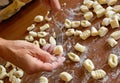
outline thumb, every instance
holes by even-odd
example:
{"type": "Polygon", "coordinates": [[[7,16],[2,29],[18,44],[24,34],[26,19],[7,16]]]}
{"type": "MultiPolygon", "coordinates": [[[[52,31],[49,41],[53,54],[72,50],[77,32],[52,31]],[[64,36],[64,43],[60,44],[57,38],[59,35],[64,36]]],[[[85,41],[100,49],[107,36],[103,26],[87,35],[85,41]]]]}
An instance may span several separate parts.
{"type": "Polygon", "coordinates": [[[60,0],[50,0],[50,4],[52,9],[54,10],[52,11],[56,11],[55,12],[61,9],[61,7],[59,1],[60,0]]]}

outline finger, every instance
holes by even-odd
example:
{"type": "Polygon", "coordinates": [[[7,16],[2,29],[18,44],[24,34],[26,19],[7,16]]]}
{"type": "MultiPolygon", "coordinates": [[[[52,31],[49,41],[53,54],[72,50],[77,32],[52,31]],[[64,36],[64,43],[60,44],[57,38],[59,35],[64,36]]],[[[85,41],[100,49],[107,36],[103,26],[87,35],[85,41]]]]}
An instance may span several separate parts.
{"type": "Polygon", "coordinates": [[[42,70],[51,71],[55,69],[61,65],[62,65],[65,60],[65,58],[64,57],[60,57],[57,61],[50,63],[44,63],[42,68],[44,69],[42,70]]]}
{"type": "Polygon", "coordinates": [[[51,45],[50,44],[46,44],[42,49],[46,51],[48,50],[51,45]]]}
{"type": "Polygon", "coordinates": [[[56,12],[57,11],[61,9],[61,7],[59,1],[60,0],[50,0],[51,8],[54,9],[52,10],[56,12]]]}
{"type": "Polygon", "coordinates": [[[52,54],[54,49],[56,45],[51,45],[47,51],[51,54],[52,54]]]}

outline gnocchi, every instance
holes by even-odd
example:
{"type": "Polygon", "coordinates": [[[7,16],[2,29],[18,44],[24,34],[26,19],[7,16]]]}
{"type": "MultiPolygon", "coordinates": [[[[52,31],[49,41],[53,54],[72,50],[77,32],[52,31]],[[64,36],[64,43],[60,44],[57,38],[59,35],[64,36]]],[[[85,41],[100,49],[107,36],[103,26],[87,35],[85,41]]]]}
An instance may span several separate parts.
{"type": "Polygon", "coordinates": [[[109,10],[105,12],[105,16],[109,18],[112,18],[110,17],[114,16],[115,12],[111,10],[109,10]]]}
{"type": "Polygon", "coordinates": [[[81,33],[82,35],[82,31],[78,30],[77,29],[74,33],[74,36],[80,36],[81,33]]]}
{"type": "Polygon", "coordinates": [[[80,8],[81,11],[84,12],[84,13],[89,11],[88,7],[84,5],[81,5],[80,8]]]}
{"type": "Polygon", "coordinates": [[[2,65],[0,65],[0,73],[5,72],[6,72],[6,68],[2,65]]]}
{"type": "Polygon", "coordinates": [[[2,80],[0,80],[0,83],[4,83],[4,81],[2,80]]]}
{"type": "Polygon", "coordinates": [[[74,29],[69,29],[65,32],[66,36],[70,36],[74,35],[75,31],[74,29]]]}
{"type": "Polygon", "coordinates": [[[97,1],[101,4],[107,4],[107,0],[99,0],[97,1]]]}
{"type": "Polygon", "coordinates": [[[44,19],[44,17],[40,15],[37,15],[36,17],[35,15],[34,22],[42,22],[44,19]]]}
{"type": "Polygon", "coordinates": [[[117,12],[115,13],[120,13],[120,5],[116,5],[113,7],[113,11],[117,12]]]}
{"type": "Polygon", "coordinates": [[[35,24],[33,24],[27,28],[27,31],[30,31],[34,29],[35,28],[35,24]]]}
{"type": "Polygon", "coordinates": [[[76,43],[75,47],[74,45],[75,50],[76,50],[80,52],[85,52],[86,48],[86,47],[78,43],[76,43]]]}
{"type": "Polygon", "coordinates": [[[30,35],[34,37],[37,37],[37,32],[31,31],[30,30],[29,35],[30,35]]]}
{"type": "Polygon", "coordinates": [[[39,41],[40,45],[44,46],[45,45],[47,44],[46,40],[42,38],[40,38],[39,41]]]}
{"type": "Polygon", "coordinates": [[[51,13],[50,12],[49,10],[45,16],[45,20],[47,21],[51,21],[52,19],[53,18],[47,16],[51,13]]]}
{"type": "Polygon", "coordinates": [[[80,26],[80,21],[72,21],[71,23],[71,27],[74,28],[76,28],[80,26]]]}
{"type": "Polygon", "coordinates": [[[104,26],[108,26],[110,23],[111,18],[104,18],[102,22],[103,27],[104,26]]]}
{"type": "Polygon", "coordinates": [[[81,20],[81,26],[83,27],[87,27],[91,26],[91,23],[87,20],[81,20]]]}
{"type": "Polygon", "coordinates": [[[39,43],[36,39],[34,42],[33,40],[33,44],[37,45],[36,46],[40,47],[39,43]]]}
{"type": "Polygon", "coordinates": [[[111,34],[109,35],[116,40],[120,39],[120,30],[116,31],[111,34]]]}
{"type": "Polygon", "coordinates": [[[97,36],[98,34],[98,32],[96,28],[95,27],[91,27],[91,36],[97,36]]]}
{"type": "Polygon", "coordinates": [[[9,79],[10,82],[15,83],[21,83],[21,79],[19,78],[14,77],[16,76],[11,76],[9,79]]]}
{"type": "Polygon", "coordinates": [[[107,4],[109,5],[113,5],[117,3],[118,0],[107,0],[107,4]]]}
{"type": "Polygon", "coordinates": [[[80,61],[80,57],[76,54],[72,52],[70,52],[67,54],[70,60],[74,62],[79,62],[80,61]]]}
{"type": "Polygon", "coordinates": [[[40,27],[41,32],[42,31],[46,30],[51,26],[48,24],[44,24],[44,25],[40,27]]]}
{"type": "Polygon", "coordinates": [[[30,42],[34,41],[34,37],[30,35],[29,35],[25,37],[25,40],[30,42]]]}
{"type": "Polygon", "coordinates": [[[4,79],[4,78],[8,77],[8,76],[7,72],[4,72],[0,73],[0,80],[4,79]]]}
{"type": "Polygon", "coordinates": [[[48,79],[46,77],[42,76],[39,78],[39,83],[48,83],[48,79]]]}
{"type": "Polygon", "coordinates": [[[37,15],[36,17],[35,15],[34,22],[42,22],[44,19],[44,17],[40,15],[37,15]]]}
{"type": "Polygon", "coordinates": [[[91,74],[92,78],[96,79],[96,80],[104,78],[106,76],[106,72],[103,70],[101,69],[97,69],[99,70],[92,71],[91,74]]]}
{"type": "Polygon", "coordinates": [[[113,28],[118,28],[120,26],[119,23],[118,19],[115,17],[113,17],[110,22],[112,28],[115,29],[113,28]]]}
{"type": "Polygon", "coordinates": [[[108,58],[108,63],[111,68],[115,68],[118,64],[118,59],[117,55],[114,54],[110,54],[108,58]]]}
{"type": "Polygon", "coordinates": [[[56,45],[56,40],[51,36],[49,39],[50,44],[55,45],[56,45]]]}
{"type": "Polygon", "coordinates": [[[94,2],[91,0],[84,0],[83,3],[85,5],[90,9],[90,7],[91,9],[94,2]]]}
{"type": "Polygon", "coordinates": [[[102,37],[106,35],[108,31],[109,30],[105,27],[100,27],[100,29],[98,31],[99,36],[102,37]]]}
{"type": "Polygon", "coordinates": [[[89,59],[86,59],[83,63],[83,65],[88,72],[90,72],[94,69],[95,69],[93,62],[89,59]]]}
{"type": "Polygon", "coordinates": [[[23,70],[19,70],[14,72],[13,71],[13,75],[17,77],[18,78],[22,78],[24,74],[24,71],[23,70]]]}
{"type": "Polygon", "coordinates": [[[38,32],[38,37],[41,37],[39,38],[43,37],[42,38],[45,37],[49,34],[47,32],[41,31],[42,32],[38,32]]]}
{"type": "Polygon", "coordinates": [[[84,18],[87,20],[91,20],[89,19],[93,18],[93,13],[91,12],[87,12],[84,14],[84,18]]]}
{"type": "Polygon", "coordinates": [[[65,24],[64,22],[65,28],[71,28],[71,23],[72,23],[69,19],[65,19],[65,24]]]}
{"type": "Polygon", "coordinates": [[[85,30],[84,33],[83,31],[81,35],[80,33],[80,38],[84,40],[86,40],[89,36],[90,38],[91,33],[90,30],[85,30]]]}
{"type": "Polygon", "coordinates": [[[72,80],[73,78],[70,74],[66,72],[62,72],[61,74],[60,72],[60,77],[63,81],[68,82],[72,80]]]}
{"type": "Polygon", "coordinates": [[[116,39],[110,38],[109,37],[107,41],[110,46],[113,47],[119,43],[115,40],[116,39]]]}
{"type": "Polygon", "coordinates": [[[62,45],[58,45],[54,48],[53,52],[54,54],[59,55],[63,54],[63,49],[62,45]]]}

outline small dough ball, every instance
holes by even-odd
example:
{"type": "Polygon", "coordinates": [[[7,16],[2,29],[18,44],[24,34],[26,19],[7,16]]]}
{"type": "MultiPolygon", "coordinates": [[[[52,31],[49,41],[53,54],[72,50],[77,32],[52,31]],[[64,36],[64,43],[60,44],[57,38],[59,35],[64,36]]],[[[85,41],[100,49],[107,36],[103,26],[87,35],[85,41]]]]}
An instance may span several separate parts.
{"type": "Polygon", "coordinates": [[[63,49],[62,45],[58,45],[54,48],[53,52],[54,54],[59,55],[63,54],[63,49]]]}
{"type": "Polygon", "coordinates": [[[63,81],[68,82],[72,80],[73,78],[70,74],[66,72],[62,72],[61,74],[60,72],[60,77],[63,81]]]}
{"type": "Polygon", "coordinates": [[[36,17],[35,15],[34,22],[42,22],[44,19],[44,17],[40,15],[37,15],[36,17]]]}

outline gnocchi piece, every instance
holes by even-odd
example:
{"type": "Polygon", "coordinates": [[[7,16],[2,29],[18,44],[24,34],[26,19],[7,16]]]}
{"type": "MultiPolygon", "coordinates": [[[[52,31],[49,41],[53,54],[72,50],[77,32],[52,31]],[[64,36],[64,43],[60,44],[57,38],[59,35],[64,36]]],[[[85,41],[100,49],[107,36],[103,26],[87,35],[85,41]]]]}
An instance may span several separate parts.
{"type": "Polygon", "coordinates": [[[8,68],[11,66],[13,66],[13,64],[9,62],[6,62],[6,63],[5,67],[8,68]]]}
{"type": "Polygon", "coordinates": [[[47,30],[50,26],[50,25],[46,23],[46,24],[40,27],[41,32],[42,31],[47,30]]]}
{"type": "Polygon", "coordinates": [[[2,80],[0,80],[0,83],[4,83],[4,81],[2,80]]]}
{"type": "Polygon", "coordinates": [[[110,23],[111,18],[104,18],[102,22],[103,27],[104,26],[108,26],[110,23]]]}
{"type": "Polygon", "coordinates": [[[84,5],[81,5],[80,8],[81,11],[84,12],[84,13],[89,11],[88,7],[84,5]]]}
{"type": "Polygon", "coordinates": [[[74,35],[75,32],[74,29],[69,29],[65,32],[66,36],[70,36],[74,35]]]}
{"type": "Polygon", "coordinates": [[[34,37],[30,35],[27,35],[25,38],[25,40],[30,42],[34,41],[34,37]]]}
{"type": "Polygon", "coordinates": [[[76,43],[75,47],[74,45],[75,50],[76,50],[80,52],[85,52],[86,48],[86,47],[78,43],[76,43]]]}
{"type": "Polygon", "coordinates": [[[34,37],[37,37],[37,32],[31,31],[30,30],[29,35],[30,35],[34,37]]]}
{"type": "Polygon", "coordinates": [[[96,11],[95,12],[97,16],[97,18],[98,18],[102,17],[105,13],[105,9],[103,8],[101,9],[100,9],[96,11]]]}
{"type": "Polygon", "coordinates": [[[90,72],[94,69],[95,69],[93,62],[89,59],[86,59],[83,63],[83,65],[88,72],[90,72]]]}
{"type": "Polygon", "coordinates": [[[21,79],[19,78],[14,77],[16,76],[11,76],[9,79],[10,82],[15,83],[21,83],[21,79]]]}
{"type": "Polygon", "coordinates": [[[111,68],[115,68],[118,64],[118,56],[114,54],[110,54],[108,58],[108,63],[111,68]]]}
{"type": "Polygon", "coordinates": [[[69,19],[65,19],[65,24],[64,22],[65,28],[71,28],[71,23],[72,23],[69,19]]]}
{"type": "Polygon", "coordinates": [[[50,44],[55,45],[56,45],[56,40],[51,36],[49,39],[50,44]]]}
{"type": "Polygon", "coordinates": [[[27,31],[30,31],[34,29],[35,28],[35,24],[33,24],[27,28],[27,31]]]}
{"type": "Polygon", "coordinates": [[[46,77],[42,76],[39,78],[39,83],[48,83],[48,79],[46,77]]]}
{"type": "Polygon", "coordinates": [[[93,13],[91,12],[87,12],[84,14],[84,18],[87,20],[91,20],[89,19],[93,18],[93,13]]]}
{"type": "Polygon", "coordinates": [[[72,21],[71,23],[71,27],[74,28],[76,28],[80,26],[80,21],[72,21]]]}
{"type": "Polygon", "coordinates": [[[110,36],[116,40],[120,39],[120,30],[113,32],[110,36]]]}
{"type": "Polygon", "coordinates": [[[63,54],[63,49],[62,45],[58,45],[54,48],[53,52],[54,54],[59,55],[63,54]]]}
{"type": "Polygon", "coordinates": [[[13,75],[18,78],[22,78],[24,74],[24,71],[23,70],[20,70],[13,72],[13,75]]]}
{"type": "Polygon", "coordinates": [[[79,62],[80,61],[80,57],[76,54],[72,52],[70,52],[67,54],[70,60],[74,62],[79,62]]]}
{"type": "Polygon", "coordinates": [[[63,81],[68,82],[72,80],[74,78],[67,72],[62,72],[61,74],[60,72],[60,77],[63,81]]]}
{"type": "Polygon", "coordinates": [[[0,72],[0,80],[4,79],[4,78],[8,77],[8,74],[6,72],[2,72],[1,74],[0,72]]]}
{"type": "Polygon", "coordinates": [[[118,43],[115,39],[111,38],[107,38],[109,39],[107,40],[108,44],[112,47],[116,46],[118,43]]]}
{"type": "Polygon", "coordinates": [[[91,26],[91,23],[87,20],[81,20],[81,26],[83,27],[87,27],[91,26]]]}
{"type": "Polygon", "coordinates": [[[94,2],[91,0],[84,0],[83,3],[85,5],[90,9],[90,7],[91,9],[94,2]]]}
{"type": "Polygon", "coordinates": [[[0,65],[0,73],[5,72],[6,72],[6,68],[2,65],[0,65]]]}
{"type": "Polygon", "coordinates": [[[113,11],[113,7],[109,6],[106,8],[106,11],[113,11]]]}
{"type": "Polygon", "coordinates": [[[33,44],[37,45],[36,46],[40,47],[39,43],[36,39],[34,42],[33,40],[33,44]]]}
{"type": "Polygon", "coordinates": [[[49,10],[45,16],[45,20],[47,21],[51,21],[52,19],[53,18],[47,16],[51,13],[50,12],[49,10]]]}
{"type": "Polygon", "coordinates": [[[108,31],[109,30],[105,27],[101,27],[98,32],[99,36],[102,37],[106,35],[108,31]]]}
{"type": "Polygon", "coordinates": [[[109,18],[112,18],[110,17],[114,16],[115,12],[111,10],[109,10],[105,12],[105,16],[109,18]]]}
{"type": "Polygon", "coordinates": [[[93,10],[96,14],[98,18],[102,17],[105,13],[105,9],[96,1],[93,3],[93,6],[94,10],[93,10]]]}
{"type": "Polygon", "coordinates": [[[96,80],[104,78],[106,76],[106,72],[104,71],[105,70],[99,69],[91,72],[92,78],[96,79],[96,80]]]}
{"type": "Polygon", "coordinates": [[[116,5],[113,7],[113,11],[117,12],[115,13],[120,13],[120,5],[116,5]]]}
{"type": "Polygon", "coordinates": [[[113,17],[110,22],[112,28],[115,29],[113,28],[118,28],[120,26],[119,23],[118,19],[115,17],[113,17]]]}
{"type": "Polygon", "coordinates": [[[55,32],[51,35],[55,38],[56,38],[56,34],[55,32]]]}
{"type": "Polygon", "coordinates": [[[49,34],[47,32],[41,31],[42,32],[38,32],[38,37],[41,37],[39,38],[43,37],[42,38],[45,37],[49,34]]]}
{"type": "Polygon", "coordinates": [[[44,46],[45,45],[47,44],[46,40],[42,38],[40,38],[39,41],[40,45],[44,46]]]}
{"type": "Polygon", "coordinates": [[[101,4],[107,4],[107,0],[99,0],[97,1],[101,4]]]}
{"type": "Polygon", "coordinates": [[[89,36],[90,38],[91,33],[90,30],[85,30],[84,33],[83,31],[81,35],[80,33],[80,38],[84,40],[86,40],[89,36]]]}
{"type": "Polygon", "coordinates": [[[12,77],[14,72],[17,71],[16,68],[12,68],[14,69],[10,70],[8,74],[9,78],[12,77]]]}
{"type": "Polygon", "coordinates": [[[40,15],[37,15],[36,17],[35,15],[34,22],[42,22],[44,19],[44,17],[40,15]]]}
{"type": "Polygon", "coordinates": [[[113,5],[117,3],[118,0],[107,0],[107,4],[109,5],[113,5]]]}
{"type": "Polygon", "coordinates": [[[77,29],[74,33],[74,36],[80,36],[81,33],[82,35],[82,31],[78,30],[77,29]]]}
{"type": "Polygon", "coordinates": [[[98,34],[98,32],[96,28],[95,27],[91,27],[91,36],[97,36],[98,34]]]}

